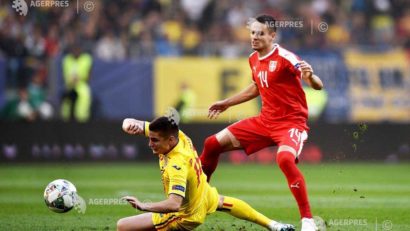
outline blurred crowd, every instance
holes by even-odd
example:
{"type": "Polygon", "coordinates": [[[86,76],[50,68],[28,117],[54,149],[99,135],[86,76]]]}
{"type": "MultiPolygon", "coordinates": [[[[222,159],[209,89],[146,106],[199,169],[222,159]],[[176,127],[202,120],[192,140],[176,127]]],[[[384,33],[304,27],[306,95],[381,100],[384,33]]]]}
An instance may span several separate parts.
{"type": "MultiPolygon", "coordinates": [[[[315,49],[338,48],[348,46],[373,46],[392,47],[399,46],[410,48],[410,2],[406,0],[333,0],[292,1],[280,0],[259,0],[255,1],[235,0],[123,0],[112,1],[110,0],[94,1],[94,7],[90,13],[81,8],[78,15],[76,3],[66,8],[60,7],[38,8],[31,10],[26,17],[20,16],[11,7],[10,2],[2,1],[0,11],[0,27],[2,40],[14,40],[12,45],[24,47],[28,54],[39,58],[47,56],[51,57],[63,52],[73,43],[80,40],[83,47],[96,56],[108,60],[117,60],[127,58],[151,57],[156,55],[167,56],[193,55],[234,57],[249,54],[247,23],[249,18],[261,13],[273,14],[278,20],[302,21],[303,28],[279,28],[278,41],[291,49],[315,49]],[[322,21],[328,25],[327,33],[320,33],[318,26],[322,21]]],[[[6,50],[3,55],[13,55],[6,50]]]]}
{"type": "Polygon", "coordinates": [[[77,46],[85,53],[90,54],[95,58],[110,61],[129,59],[151,58],[157,56],[217,56],[227,58],[246,56],[250,53],[249,36],[246,23],[250,18],[262,13],[270,14],[280,21],[297,22],[303,26],[296,28],[284,27],[278,28],[277,41],[283,46],[292,50],[336,50],[348,47],[354,47],[362,49],[381,50],[396,48],[410,49],[410,0],[314,0],[298,1],[276,0],[257,0],[253,1],[235,0],[94,0],[93,8],[87,12],[81,7],[86,0],[79,0],[80,10],[73,2],[67,7],[56,7],[30,8],[27,16],[19,16],[11,6],[11,1],[0,1],[0,58],[6,60],[6,84],[8,91],[7,97],[19,101],[29,98],[31,103],[33,96],[39,102],[30,104],[32,108],[27,118],[46,117],[52,114],[50,107],[41,103],[47,101],[45,89],[49,89],[48,75],[50,64],[55,58],[64,56],[77,46]]]}

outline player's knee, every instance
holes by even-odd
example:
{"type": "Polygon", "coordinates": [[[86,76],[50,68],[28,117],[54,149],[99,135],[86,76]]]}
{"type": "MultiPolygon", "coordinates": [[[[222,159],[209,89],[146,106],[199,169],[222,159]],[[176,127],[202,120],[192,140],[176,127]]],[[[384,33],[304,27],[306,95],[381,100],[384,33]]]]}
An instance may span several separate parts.
{"type": "Polygon", "coordinates": [[[117,231],[122,231],[126,230],[126,221],[123,217],[121,220],[120,218],[117,222],[117,231]]]}
{"type": "Polygon", "coordinates": [[[221,150],[221,146],[219,141],[218,140],[215,135],[213,135],[206,138],[204,144],[204,148],[206,148],[210,154],[219,154],[221,150]]]}
{"type": "Polygon", "coordinates": [[[277,163],[278,165],[281,169],[286,168],[291,165],[295,165],[295,158],[293,154],[289,152],[279,152],[277,155],[277,159],[276,157],[277,163]]]}
{"type": "Polygon", "coordinates": [[[215,139],[215,135],[211,135],[213,136],[208,136],[205,140],[204,145],[207,146],[205,145],[209,145],[214,142],[211,141],[214,139],[215,139]]]}

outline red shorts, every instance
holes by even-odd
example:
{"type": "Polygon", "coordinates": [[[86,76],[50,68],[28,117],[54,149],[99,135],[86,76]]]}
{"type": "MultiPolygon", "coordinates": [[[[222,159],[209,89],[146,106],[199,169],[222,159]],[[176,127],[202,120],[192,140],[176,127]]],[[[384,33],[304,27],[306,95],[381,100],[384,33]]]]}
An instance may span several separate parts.
{"type": "Polygon", "coordinates": [[[249,155],[262,149],[269,146],[277,146],[286,145],[291,147],[295,149],[296,153],[296,157],[299,155],[308,136],[306,131],[302,129],[304,126],[291,125],[287,126],[281,126],[277,129],[273,128],[269,128],[264,125],[260,119],[260,117],[250,117],[252,118],[245,119],[233,124],[228,127],[229,130],[235,137],[240,143],[244,150],[249,155]]]}

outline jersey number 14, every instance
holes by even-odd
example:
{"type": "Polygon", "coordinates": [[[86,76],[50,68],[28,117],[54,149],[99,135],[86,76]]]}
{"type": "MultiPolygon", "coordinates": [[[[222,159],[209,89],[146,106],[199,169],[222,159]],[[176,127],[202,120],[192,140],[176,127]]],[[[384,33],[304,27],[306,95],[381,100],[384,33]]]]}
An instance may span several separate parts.
{"type": "Polygon", "coordinates": [[[267,71],[260,71],[258,75],[258,77],[260,81],[262,87],[269,87],[267,77],[267,73],[268,75],[267,71]]]}

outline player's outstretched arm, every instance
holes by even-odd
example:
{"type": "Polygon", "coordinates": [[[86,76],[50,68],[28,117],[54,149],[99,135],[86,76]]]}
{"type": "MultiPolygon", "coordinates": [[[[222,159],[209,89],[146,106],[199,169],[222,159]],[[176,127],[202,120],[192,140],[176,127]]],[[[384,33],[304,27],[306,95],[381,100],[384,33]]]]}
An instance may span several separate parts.
{"type": "Polygon", "coordinates": [[[317,75],[313,74],[313,70],[311,66],[307,62],[303,61],[302,61],[299,66],[302,72],[302,77],[305,82],[311,87],[316,90],[320,90],[323,88],[323,84],[321,80],[317,75]]]}
{"type": "Polygon", "coordinates": [[[131,135],[144,135],[144,126],[145,122],[131,118],[127,118],[123,120],[123,122],[122,127],[123,131],[131,135]]]}
{"type": "Polygon", "coordinates": [[[179,195],[174,194],[170,194],[168,198],[165,200],[159,202],[155,202],[145,203],[141,202],[135,197],[130,196],[126,196],[122,198],[131,204],[131,206],[141,211],[153,212],[158,213],[166,213],[177,212],[179,211],[183,201],[183,197],[179,195]]]}
{"type": "Polygon", "coordinates": [[[237,94],[228,98],[217,102],[211,105],[209,109],[208,118],[212,119],[218,117],[218,115],[230,107],[250,100],[258,96],[259,92],[256,84],[252,83],[247,87],[243,90],[237,94]]]}

